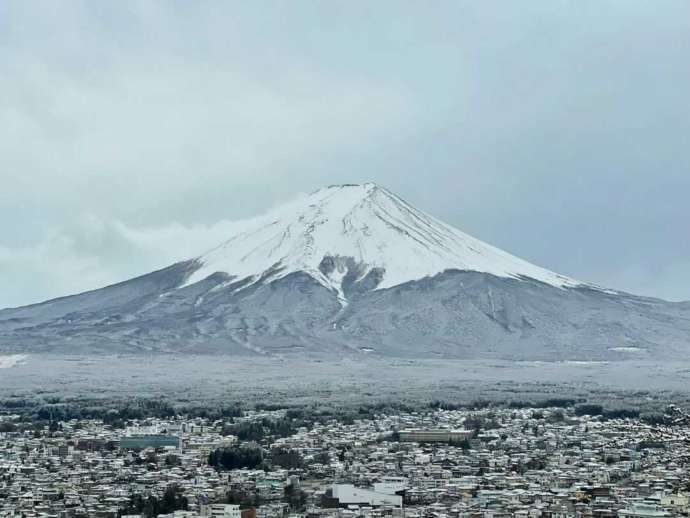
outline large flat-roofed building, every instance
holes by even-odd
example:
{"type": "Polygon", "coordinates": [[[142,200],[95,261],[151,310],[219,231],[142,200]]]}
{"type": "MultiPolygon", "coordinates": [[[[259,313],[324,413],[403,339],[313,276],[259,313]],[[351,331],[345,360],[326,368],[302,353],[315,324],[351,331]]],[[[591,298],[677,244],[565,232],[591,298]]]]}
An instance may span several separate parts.
{"type": "Polygon", "coordinates": [[[407,478],[401,477],[384,477],[378,482],[373,484],[373,488],[375,492],[387,494],[401,494],[409,487],[407,478]]]}
{"type": "Polygon", "coordinates": [[[141,435],[135,435],[125,436],[120,439],[120,449],[126,449],[139,450],[149,448],[158,448],[169,447],[180,448],[180,437],[169,435],[141,435]]]}
{"type": "Polygon", "coordinates": [[[400,441],[407,442],[449,443],[452,442],[458,442],[472,438],[474,432],[471,430],[457,429],[453,430],[447,429],[416,429],[414,430],[403,430],[399,432],[400,441]]]}
{"type": "Polygon", "coordinates": [[[672,514],[664,509],[653,504],[639,503],[634,503],[628,508],[619,510],[617,515],[621,518],[660,518],[673,516],[672,514]]]}
{"type": "Polygon", "coordinates": [[[334,484],[332,487],[332,498],[337,500],[339,506],[360,505],[401,507],[403,502],[402,496],[394,494],[390,494],[364,489],[358,488],[351,484],[334,484]]]}
{"type": "Polygon", "coordinates": [[[210,505],[201,505],[201,516],[212,518],[241,518],[242,512],[239,505],[225,504],[210,504],[210,505]]]}

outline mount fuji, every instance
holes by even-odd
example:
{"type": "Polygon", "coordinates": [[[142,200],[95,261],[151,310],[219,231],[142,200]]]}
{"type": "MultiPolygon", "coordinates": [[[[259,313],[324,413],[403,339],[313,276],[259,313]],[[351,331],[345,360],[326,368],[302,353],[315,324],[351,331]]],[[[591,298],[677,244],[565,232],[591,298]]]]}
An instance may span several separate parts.
{"type": "Polygon", "coordinates": [[[690,353],[690,303],[672,303],[610,290],[551,272],[480,241],[426,214],[382,187],[370,184],[338,185],[321,189],[251,220],[237,222],[227,240],[209,252],[149,274],[100,289],[29,306],[0,310],[0,350],[9,352],[104,353],[182,352],[245,355],[332,357],[375,355],[414,358],[496,358],[526,360],[609,360],[650,357],[680,358],[690,353]]]}
{"type": "Polygon", "coordinates": [[[347,303],[347,287],[369,278],[368,286],[377,289],[386,289],[453,269],[488,273],[501,277],[516,278],[527,277],[560,287],[582,285],[579,282],[542,269],[488,245],[441,222],[412,206],[382,187],[370,183],[361,185],[337,185],[316,191],[303,200],[286,205],[239,227],[236,234],[217,248],[198,259],[201,266],[185,283],[193,284],[220,270],[236,278],[271,281],[299,271],[307,273],[323,286],[337,293],[343,303],[347,303]]]}

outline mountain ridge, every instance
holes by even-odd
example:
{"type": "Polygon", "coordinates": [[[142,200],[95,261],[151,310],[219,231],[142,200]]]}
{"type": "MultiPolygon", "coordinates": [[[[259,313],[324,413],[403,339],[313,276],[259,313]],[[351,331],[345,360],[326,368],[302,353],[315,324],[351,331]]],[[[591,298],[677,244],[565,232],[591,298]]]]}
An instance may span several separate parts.
{"type": "Polygon", "coordinates": [[[690,350],[690,305],[631,295],[571,279],[534,265],[487,244],[420,211],[382,187],[370,183],[329,186],[249,220],[239,222],[230,238],[203,255],[109,286],[24,307],[0,310],[0,351],[28,353],[166,353],[170,352],[310,357],[383,356],[418,358],[498,358],[520,360],[616,360],[645,357],[670,359],[684,357],[690,350]]]}
{"type": "Polygon", "coordinates": [[[187,280],[190,285],[219,270],[240,278],[250,277],[259,278],[271,269],[275,271],[268,277],[274,279],[295,271],[306,271],[325,286],[336,290],[345,301],[341,284],[342,278],[350,269],[346,263],[350,257],[358,268],[360,278],[376,268],[380,277],[376,288],[390,287],[452,269],[479,271],[507,277],[528,277],[561,287],[583,285],[593,286],[536,266],[481,241],[415,208],[386,189],[373,183],[333,185],[314,191],[305,199],[283,205],[257,218],[249,220],[228,240],[197,259],[203,266],[187,280]]]}

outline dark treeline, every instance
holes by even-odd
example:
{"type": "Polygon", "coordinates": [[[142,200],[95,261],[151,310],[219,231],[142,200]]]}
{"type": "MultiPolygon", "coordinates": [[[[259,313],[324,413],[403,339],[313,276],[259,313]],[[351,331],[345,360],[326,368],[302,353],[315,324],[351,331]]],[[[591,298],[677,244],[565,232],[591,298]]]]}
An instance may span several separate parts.
{"type": "MultiPolygon", "coordinates": [[[[335,419],[344,424],[351,424],[356,420],[369,420],[380,414],[433,410],[465,410],[476,411],[494,408],[533,409],[555,408],[560,409],[571,409],[578,416],[590,415],[604,419],[629,418],[639,418],[651,424],[664,424],[666,420],[663,415],[654,409],[646,413],[634,408],[620,408],[608,409],[604,405],[590,402],[583,398],[553,397],[536,400],[511,400],[501,401],[477,400],[470,402],[439,400],[428,402],[409,403],[390,401],[360,404],[345,407],[322,405],[317,402],[296,406],[260,403],[253,405],[239,402],[217,403],[173,403],[163,398],[136,398],[129,400],[92,400],[43,395],[35,398],[15,397],[0,399],[0,414],[18,414],[23,422],[47,424],[75,419],[96,419],[117,428],[125,426],[127,421],[156,417],[163,418],[178,416],[194,417],[225,421],[224,435],[235,435],[242,441],[260,441],[272,437],[285,437],[293,434],[301,427],[311,427],[315,422],[323,423],[335,419]],[[235,418],[242,417],[249,410],[269,411],[285,410],[285,416],[254,421],[233,422],[235,418]]],[[[8,427],[15,425],[3,424],[8,427]]]]}
{"type": "Polygon", "coordinates": [[[153,495],[144,496],[140,494],[136,494],[132,496],[127,506],[120,511],[119,515],[142,515],[147,518],[154,518],[160,514],[168,514],[178,510],[188,510],[188,502],[186,497],[182,496],[182,490],[176,485],[170,485],[166,489],[163,495],[160,499],[153,495]]]}
{"type": "Polygon", "coordinates": [[[287,437],[294,434],[298,428],[304,426],[308,427],[313,424],[314,419],[301,418],[297,419],[287,417],[283,418],[273,419],[266,418],[255,421],[246,421],[234,424],[226,424],[222,433],[225,435],[235,435],[241,441],[261,441],[269,437],[287,437]]]}
{"type": "Polygon", "coordinates": [[[286,418],[291,422],[301,421],[306,425],[316,420],[323,422],[335,418],[353,421],[372,417],[376,414],[420,410],[424,405],[410,405],[394,402],[383,402],[352,406],[346,409],[339,406],[327,406],[316,403],[300,405],[256,403],[252,405],[245,402],[211,403],[174,403],[164,398],[136,398],[129,400],[103,400],[68,398],[62,398],[58,396],[39,396],[34,398],[14,397],[0,399],[0,414],[17,414],[28,420],[65,421],[76,419],[99,419],[109,424],[125,420],[138,420],[155,417],[162,418],[177,416],[196,417],[214,420],[225,420],[243,416],[245,411],[251,410],[264,411],[287,410],[286,418]]]}
{"type": "Polygon", "coordinates": [[[574,406],[578,403],[583,403],[587,400],[559,397],[533,401],[510,400],[506,403],[484,400],[476,400],[469,403],[443,401],[435,400],[429,404],[429,408],[448,410],[480,410],[490,408],[511,408],[515,409],[532,408],[569,408],[574,406]]]}
{"type": "Polygon", "coordinates": [[[650,424],[663,424],[665,420],[662,414],[642,414],[638,409],[627,408],[607,409],[602,404],[589,403],[584,399],[563,398],[558,397],[535,401],[520,401],[512,400],[505,404],[480,400],[465,404],[435,400],[429,404],[429,408],[448,410],[475,410],[495,408],[532,409],[541,409],[552,408],[565,409],[572,408],[576,416],[597,416],[605,420],[630,418],[631,419],[639,418],[650,424]]]}
{"type": "MultiPolygon", "coordinates": [[[[208,464],[219,470],[246,469],[269,469],[278,467],[286,469],[299,469],[304,467],[305,462],[299,451],[282,447],[271,448],[270,452],[265,457],[263,448],[254,443],[245,443],[228,447],[218,448],[209,453],[208,464]]],[[[327,454],[314,459],[314,462],[324,463],[329,461],[327,454]]]]}
{"type": "Polygon", "coordinates": [[[580,416],[588,415],[593,416],[600,416],[605,419],[611,419],[636,418],[640,417],[640,413],[638,410],[630,409],[617,409],[607,410],[602,405],[592,404],[583,404],[575,407],[575,415],[580,416]]]}
{"type": "Polygon", "coordinates": [[[99,419],[109,423],[119,420],[127,420],[144,419],[153,417],[164,418],[179,415],[212,419],[221,419],[231,417],[238,417],[242,415],[243,410],[239,404],[233,404],[222,406],[196,404],[192,405],[173,405],[170,401],[160,398],[139,398],[127,401],[102,401],[97,404],[93,401],[62,401],[57,396],[45,399],[39,398],[34,399],[14,398],[0,400],[0,411],[18,414],[29,419],[50,421],[54,420],[65,421],[76,419],[99,419]]]}
{"type": "Polygon", "coordinates": [[[270,455],[272,466],[280,467],[286,469],[298,469],[303,467],[304,463],[303,459],[297,450],[288,449],[282,447],[278,448],[272,448],[270,455]]]}
{"type": "Polygon", "coordinates": [[[210,465],[217,469],[229,470],[236,469],[255,469],[262,465],[263,461],[263,450],[257,446],[232,446],[234,447],[218,448],[210,453],[208,461],[210,465]]]}

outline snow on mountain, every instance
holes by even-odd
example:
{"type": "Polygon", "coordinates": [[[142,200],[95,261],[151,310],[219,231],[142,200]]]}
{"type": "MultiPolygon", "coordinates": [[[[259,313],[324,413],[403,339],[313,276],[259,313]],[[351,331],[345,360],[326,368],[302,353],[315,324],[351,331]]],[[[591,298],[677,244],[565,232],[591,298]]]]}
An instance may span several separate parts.
{"type": "Polygon", "coordinates": [[[184,283],[188,286],[217,272],[225,272],[235,280],[244,279],[271,281],[299,271],[306,272],[323,285],[338,292],[341,302],[346,302],[343,281],[346,276],[355,282],[375,272],[376,289],[388,288],[434,275],[450,269],[482,272],[505,278],[531,278],[559,288],[579,286],[583,283],[536,266],[470,236],[413,207],[386,189],[371,183],[359,185],[338,185],[327,187],[271,211],[263,216],[238,223],[236,232],[224,243],[197,259],[201,267],[184,283]]]}
{"type": "Polygon", "coordinates": [[[488,245],[421,212],[380,186],[366,184],[333,186],[312,193],[256,219],[236,223],[227,241],[203,256],[103,288],[19,308],[0,310],[0,352],[15,354],[66,353],[217,354],[312,358],[370,357],[496,359],[539,361],[604,361],[637,358],[686,359],[690,348],[690,308],[687,303],[673,303],[605,290],[545,270],[488,245]]]}

